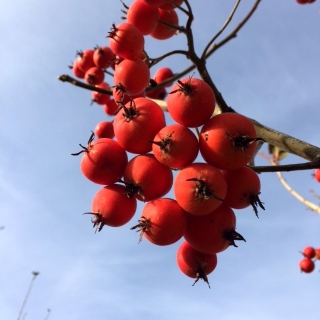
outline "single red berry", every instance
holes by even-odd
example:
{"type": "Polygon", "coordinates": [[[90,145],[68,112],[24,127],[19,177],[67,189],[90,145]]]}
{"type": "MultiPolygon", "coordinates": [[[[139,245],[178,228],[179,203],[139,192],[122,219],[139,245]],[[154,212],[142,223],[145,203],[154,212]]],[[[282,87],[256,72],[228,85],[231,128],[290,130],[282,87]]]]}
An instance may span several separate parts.
{"type": "Polygon", "coordinates": [[[149,202],[145,205],[139,220],[139,224],[130,229],[138,229],[140,232],[139,243],[142,239],[143,236],[152,243],[158,245],[163,246],[172,244],[181,239],[186,229],[187,223],[187,213],[179,206],[175,200],[168,198],[160,198],[149,202]]]}
{"type": "Polygon", "coordinates": [[[119,144],[127,151],[133,153],[141,154],[149,152],[152,150],[152,144],[147,140],[152,140],[159,131],[161,129],[165,126],[165,119],[163,111],[153,100],[142,98],[137,98],[123,106],[121,108],[118,112],[114,120],[114,128],[115,136],[119,144]]]}
{"type": "Polygon", "coordinates": [[[199,141],[200,152],[206,162],[223,170],[235,170],[247,164],[253,156],[256,148],[256,141],[259,140],[256,135],[255,127],[249,119],[240,114],[228,112],[229,113],[218,114],[205,123],[200,132],[199,141]]]}
{"type": "Polygon", "coordinates": [[[97,124],[94,131],[96,136],[99,138],[107,138],[111,139],[115,137],[114,136],[113,122],[106,121],[102,121],[97,124]]]}
{"type": "MultiPolygon", "coordinates": [[[[172,77],[173,77],[174,74],[171,69],[166,67],[162,67],[157,70],[153,78],[157,83],[158,84],[165,81],[166,80],[172,77]]],[[[172,82],[168,84],[164,87],[170,87],[172,84],[172,82]]]]}
{"type": "Polygon", "coordinates": [[[106,186],[98,191],[95,195],[92,202],[92,211],[85,213],[94,215],[94,219],[92,221],[94,227],[96,227],[96,231],[101,231],[104,226],[105,225],[113,227],[118,227],[123,225],[129,222],[135,214],[137,203],[135,198],[128,198],[125,192],[124,186],[116,184],[112,184],[114,185],[106,186]]]}
{"type": "Polygon", "coordinates": [[[211,117],[215,108],[215,101],[216,101],[214,93],[210,86],[204,81],[200,79],[190,77],[178,81],[172,88],[167,100],[167,105],[168,111],[172,118],[178,123],[187,127],[198,127],[204,125],[211,117]]]}
{"type": "Polygon", "coordinates": [[[112,28],[108,35],[109,39],[109,44],[110,48],[114,54],[124,59],[134,59],[140,56],[144,48],[144,39],[143,35],[140,30],[133,25],[129,23],[122,23],[116,26],[113,24],[112,28]]]}
{"type": "Polygon", "coordinates": [[[174,182],[174,191],[175,197],[180,206],[191,215],[200,216],[206,215],[208,214],[217,208],[222,204],[226,194],[227,189],[227,185],[224,178],[221,173],[220,170],[206,163],[194,163],[184,168],[178,173],[174,182]]]}
{"type": "Polygon", "coordinates": [[[261,186],[259,177],[257,173],[248,167],[245,166],[235,170],[225,170],[221,171],[224,177],[227,184],[227,193],[224,200],[224,203],[232,208],[237,209],[242,209],[247,207],[251,205],[257,217],[258,215],[258,207],[264,210],[264,206],[259,197],[260,191],[261,186]]]}
{"type": "Polygon", "coordinates": [[[141,154],[131,159],[128,163],[124,170],[123,179],[126,186],[127,193],[129,197],[133,196],[137,198],[138,200],[146,202],[165,196],[171,189],[173,181],[173,175],[171,169],[157,161],[153,154],[141,154]]]}
{"type": "Polygon", "coordinates": [[[83,150],[77,153],[71,155],[77,155],[83,153],[80,166],[81,171],[86,178],[95,183],[105,185],[109,185],[118,181],[123,175],[124,170],[128,162],[127,154],[125,150],[119,145],[117,141],[107,138],[101,138],[93,141],[94,134],[92,134],[86,147],[81,146],[83,150]]]}
{"type": "Polygon", "coordinates": [[[85,73],[91,68],[95,66],[93,59],[94,51],[95,50],[89,49],[86,50],[77,52],[78,57],[77,61],[76,59],[79,68],[85,73]]]}
{"type": "MultiPolygon", "coordinates": [[[[111,100],[110,95],[101,93],[96,91],[92,91],[92,102],[94,102],[100,105],[102,105],[106,104],[111,100]]],[[[108,83],[103,82],[100,84],[95,86],[98,88],[110,91],[111,89],[108,83]]]]}
{"type": "Polygon", "coordinates": [[[109,47],[103,46],[104,47],[99,47],[95,49],[93,56],[93,59],[94,63],[98,68],[105,69],[111,66],[113,63],[115,59],[115,55],[111,49],[109,47]]]}
{"type": "Polygon", "coordinates": [[[184,235],[185,240],[196,250],[207,254],[211,254],[221,252],[227,249],[231,245],[237,247],[235,240],[245,240],[239,233],[235,231],[236,225],[236,217],[232,209],[223,203],[216,209],[206,215],[200,216],[188,215],[188,222],[186,231],[184,235]]]}
{"type": "Polygon", "coordinates": [[[86,73],[85,74],[85,78],[84,78],[87,83],[91,85],[98,85],[102,83],[104,79],[104,74],[103,70],[97,67],[93,67],[89,69],[88,69],[86,73]]]}
{"type": "Polygon", "coordinates": [[[320,182],[320,168],[319,168],[315,170],[314,174],[313,174],[316,181],[319,182],[320,182]]]}
{"type": "Polygon", "coordinates": [[[217,262],[217,254],[208,254],[202,253],[198,251],[193,248],[185,241],[179,246],[176,256],[177,263],[180,270],[187,276],[195,279],[194,285],[199,279],[203,279],[210,287],[207,276],[209,274],[216,268],[217,262]]]}
{"type": "Polygon", "coordinates": [[[306,258],[302,259],[299,263],[299,265],[301,272],[310,273],[314,270],[315,266],[314,262],[310,259],[309,258],[306,258]]]}
{"type": "Polygon", "coordinates": [[[79,78],[83,79],[85,75],[85,72],[82,71],[82,69],[80,69],[79,65],[79,61],[77,58],[73,63],[73,65],[68,68],[71,68],[74,75],[79,78]]]}
{"type": "Polygon", "coordinates": [[[144,61],[140,59],[128,60],[130,59],[125,59],[119,64],[117,66],[115,70],[113,79],[116,86],[116,90],[124,92],[128,95],[133,96],[137,95],[143,92],[147,87],[149,83],[150,79],[150,71],[148,67],[144,61]]]}
{"type": "Polygon", "coordinates": [[[191,165],[198,155],[199,147],[198,141],[194,133],[188,128],[184,126],[177,124],[173,124],[163,128],[159,131],[151,142],[152,144],[152,150],[154,154],[158,161],[172,168],[179,169],[191,165]]]}
{"type": "Polygon", "coordinates": [[[176,34],[177,30],[173,27],[168,26],[168,25],[174,26],[178,26],[179,20],[178,16],[175,10],[164,10],[159,8],[160,17],[159,21],[160,21],[156,27],[153,32],[150,33],[150,36],[158,40],[165,40],[170,38],[174,35],[176,34]],[[166,23],[164,24],[160,23],[162,22],[166,23]]]}
{"type": "Polygon", "coordinates": [[[128,22],[138,28],[143,35],[147,35],[154,31],[158,24],[160,16],[160,14],[157,7],[151,6],[147,4],[142,0],[135,0],[129,7],[126,17],[128,22]]]}
{"type": "Polygon", "coordinates": [[[302,252],[302,254],[303,254],[305,258],[312,259],[315,257],[316,253],[315,249],[313,247],[309,246],[307,248],[306,246],[302,252]]]}
{"type": "Polygon", "coordinates": [[[118,106],[114,99],[111,99],[110,101],[106,103],[103,107],[104,112],[108,115],[111,116],[115,116],[115,113],[118,108],[118,106]]]}

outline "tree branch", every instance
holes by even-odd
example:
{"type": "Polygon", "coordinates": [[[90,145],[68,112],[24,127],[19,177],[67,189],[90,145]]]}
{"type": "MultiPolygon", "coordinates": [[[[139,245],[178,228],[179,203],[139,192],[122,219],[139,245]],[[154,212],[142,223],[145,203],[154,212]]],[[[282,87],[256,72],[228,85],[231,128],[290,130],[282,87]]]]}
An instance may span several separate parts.
{"type": "Polygon", "coordinates": [[[210,47],[214,42],[222,33],[229,24],[231,21],[241,1],[242,0],[237,0],[237,1],[231,13],[222,27],[219,31],[208,43],[206,47],[203,52],[202,56],[200,57],[203,59],[205,59],[207,55],[207,53],[210,47]]]}
{"type": "Polygon", "coordinates": [[[270,144],[278,147],[282,150],[289,152],[309,161],[319,161],[318,159],[320,156],[320,148],[298,139],[265,126],[256,121],[257,120],[250,119],[253,123],[255,127],[256,131],[258,137],[263,139],[270,144]]]}
{"type": "MultiPolygon", "coordinates": [[[[279,180],[286,190],[294,197],[300,202],[304,204],[306,207],[320,215],[320,206],[317,205],[307,200],[303,197],[288,184],[282,175],[281,172],[276,172],[279,180]]],[[[260,152],[258,154],[267,161],[273,166],[278,166],[278,163],[272,159],[268,157],[264,154],[264,153],[260,152]]]]}

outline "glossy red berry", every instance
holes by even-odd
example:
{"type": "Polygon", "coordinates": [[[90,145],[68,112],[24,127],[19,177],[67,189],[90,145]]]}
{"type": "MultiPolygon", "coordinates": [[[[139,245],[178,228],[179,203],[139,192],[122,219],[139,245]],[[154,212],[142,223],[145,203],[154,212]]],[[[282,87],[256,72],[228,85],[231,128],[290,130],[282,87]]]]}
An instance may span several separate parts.
{"type": "Polygon", "coordinates": [[[312,259],[315,257],[316,253],[315,249],[313,247],[309,246],[307,248],[306,246],[302,252],[302,254],[303,254],[305,258],[312,259]]]}
{"type": "Polygon", "coordinates": [[[315,266],[314,262],[310,259],[309,258],[306,258],[302,259],[299,263],[299,265],[301,272],[307,273],[311,273],[314,270],[315,266]]]}

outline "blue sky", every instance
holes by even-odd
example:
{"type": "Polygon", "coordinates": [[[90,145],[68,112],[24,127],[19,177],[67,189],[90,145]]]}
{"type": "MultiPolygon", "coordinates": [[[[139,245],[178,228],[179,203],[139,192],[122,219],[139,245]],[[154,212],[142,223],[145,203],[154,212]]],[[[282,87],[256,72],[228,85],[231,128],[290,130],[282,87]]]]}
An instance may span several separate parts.
{"type": "MultiPolygon", "coordinates": [[[[13,1],[3,0],[0,23],[2,47],[0,63],[2,81],[0,99],[1,152],[0,157],[0,224],[6,227],[0,231],[0,319],[9,320],[17,317],[32,276],[31,271],[40,271],[25,309],[27,319],[44,319],[48,307],[52,310],[50,318],[62,320],[111,319],[115,320],[148,318],[155,319],[318,319],[319,263],[314,273],[308,275],[299,273],[298,264],[301,257],[299,251],[308,245],[319,247],[320,218],[294,199],[280,185],[275,174],[265,173],[261,175],[262,187],[261,198],[266,208],[257,219],[251,209],[237,211],[237,229],[248,241],[218,255],[218,267],[209,277],[211,290],[202,281],[192,288],[193,281],[181,274],[176,265],[175,254],[180,242],[168,247],[157,247],[144,240],[138,246],[138,234],[128,229],[138,220],[143,206],[141,202],[133,220],[127,225],[120,228],[105,228],[95,235],[89,217],[81,214],[90,210],[92,198],[100,187],[91,183],[82,176],[79,169],[80,158],[70,156],[79,149],[78,144],[86,142],[91,131],[98,122],[107,119],[99,106],[90,106],[90,92],[57,81],[58,75],[71,72],[67,67],[74,58],[77,50],[108,44],[106,36],[113,22],[120,22],[120,1],[27,1],[13,1]]],[[[255,15],[231,42],[216,52],[207,63],[211,76],[228,104],[238,111],[268,126],[287,133],[315,145],[319,145],[319,119],[318,114],[320,99],[319,81],[320,29],[319,4],[299,5],[293,0],[281,1],[262,1],[255,15]]],[[[213,1],[205,5],[205,1],[190,1],[195,13],[194,31],[198,53],[225,21],[235,1],[213,1]]],[[[312,200],[308,190],[320,191],[319,185],[311,177],[312,171],[285,174],[286,179],[298,192],[312,200]]],[[[147,38],[146,48],[152,58],[174,49],[186,49],[184,35],[179,35],[163,43],[147,38]]],[[[237,24],[255,1],[243,1],[225,35],[237,24]]],[[[179,56],[162,63],[177,72],[190,64],[179,56]]],[[[297,157],[289,156],[283,163],[301,162],[297,157]]],[[[267,164],[261,159],[257,159],[257,164],[267,164]]]]}

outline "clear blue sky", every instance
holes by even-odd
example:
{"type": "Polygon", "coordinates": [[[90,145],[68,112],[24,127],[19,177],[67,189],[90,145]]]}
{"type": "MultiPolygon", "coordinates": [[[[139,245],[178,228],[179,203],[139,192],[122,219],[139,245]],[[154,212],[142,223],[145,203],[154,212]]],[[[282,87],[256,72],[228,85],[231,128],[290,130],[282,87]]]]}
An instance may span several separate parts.
{"type": "MultiPolygon", "coordinates": [[[[193,280],[182,275],[176,266],[175,255],[179,243],[168,247],[157,247],[144,240],[138,245],[138,235],[129,229],[141,215],[141,203],[132,222],[122,228],[105,228],[99,233],[95,234],[89,217],[81,214],[90,210],[92,198],[100,186],[92,184],[81,175],[79,168],[80,159],[69,155],[79,150],[78,144],[86,142],[91,131],[98,122],[107,119],[99,106],[90,106],[90,92],[59,82],[56,78],[61,74],[70,72],[68,66],[75,57],[75,52],[99,45],[108,45],[107,34],[113,22],[120,23],[120,1],[5,1],[1,3],[0,23],[1,55],[0,133],[1,137],[0,170],[0,224],[6,227],[0,231],[0,320],[16,319],[34,271],[40,271],[25,309],[27,319],[44,319],[48,307],[52,310],[50,319],[68,320],[107,319],[117,320],[132,319],[235,319],[239,320],[318,319],[320,262],[313,273],[309,275],[299,273],[298,264],[301,257],[299,250],[308,245],[320,247],[320,218],[291,197],[279,183],[275,174],[265,173],[261,175],[262,187],[261,198],[266,208],[257,220],[251,208],[237,212],[237,229],[248,241],[218,255],[218,267],[209,277],[211,290],[202,281],[192,287],[193,280]]],[[[280,1],[262,1],[255,15],[231,42],[216,52],[208,62],[208,68],[214,81],[229,105],[238,111],[267,125],[315,145],[319,145],[319,109],[320,3],[301,6],[293,0],[280,1]]],[[[206,42],[220,29],[236,1],[191,1],[195,13],[194,32],[199,54],[206,42]]],[[[291,186],[311,200],[310,188],[320,193],[320,187],[311,176],[312,171],[284,174],[291,186]]],[[[173,49],[185,49],[185,36],[179,35],[163,43],[147,39],[146,48],[152,58],[173,49]]],[[[241,5],[225,35],[239,22],[253,4],[254,0],[245,0],[241,5]]],[[[189,64],[179,56],[161,64],[170,66],[176,73],[189,64]]],[[[300,162],[297,157],[290,156],[283,163],[300,162]]],[[[257,159],[258,164],[267,164],[261,159],[257,159]]]]}

